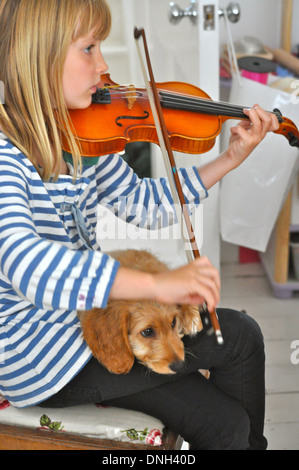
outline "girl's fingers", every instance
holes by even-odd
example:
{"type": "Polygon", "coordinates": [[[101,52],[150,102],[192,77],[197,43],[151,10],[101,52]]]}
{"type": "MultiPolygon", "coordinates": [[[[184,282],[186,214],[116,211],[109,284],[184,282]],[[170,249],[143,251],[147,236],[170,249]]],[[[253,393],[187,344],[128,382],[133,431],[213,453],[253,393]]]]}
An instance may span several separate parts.
{"type": "Polygon", "coordinates": [[[209,309],[215,309],[220,299],[220,277],[217,269],[213,267],[213,266],[207,258],[203,257],[196,260],[187,267],[190,269],[190,277],[187,281],[187,288],[190,292],[192,299],[192,303],[199,295],[207,304],[209,309]]]}
{"type": "Polygon", "coordinates": [[[248,115],[250,119],[252,126],[252,132],[256,135],[260,134],[263,138],[267,132],[278,130],[279,126],[278,120],[275,114],[266,111],[258,105],[255,105],[253,108],[244,110],[244,114],[248,115]]]}
{"type": "Polygon", "coordinates": [[[156,275],[159,292],[157,300],[167,303],[201,304],[205,301],[210,309],[216,308],[220,298],[220,279],[218,271],[212,265],[208,259],[203,257],[195,260],[189,264],[175,270],[164,273],[160,273],[156,275]]]}

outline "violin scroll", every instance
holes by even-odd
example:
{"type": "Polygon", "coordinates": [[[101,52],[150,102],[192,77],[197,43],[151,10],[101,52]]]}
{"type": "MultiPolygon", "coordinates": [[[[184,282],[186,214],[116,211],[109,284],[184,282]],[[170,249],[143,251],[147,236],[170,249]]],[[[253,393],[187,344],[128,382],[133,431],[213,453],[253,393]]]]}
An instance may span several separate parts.
{"type": "Polygon", "coordinates": [[[299,149],[299,133],[297,128],[295,124],[289,119],[283,116],[282,116],[281,112],[277,109],[273,109],[274,114],[278,117],[279,125],[280,123],[278,130],[273,132],[282,135],[288,140],[290,145],[293,147],[298,147],[299,149]]]}

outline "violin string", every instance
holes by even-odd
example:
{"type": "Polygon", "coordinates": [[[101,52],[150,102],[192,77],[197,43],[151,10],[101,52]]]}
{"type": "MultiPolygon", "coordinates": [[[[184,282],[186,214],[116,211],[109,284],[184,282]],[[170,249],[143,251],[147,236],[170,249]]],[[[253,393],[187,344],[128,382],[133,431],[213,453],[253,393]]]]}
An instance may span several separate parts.
{"type": "MultiPolygon", "coordinates": [[[[234,116],[239,117],[247,118],[247,116],[243,114],[243,107],[221,102],[215,102],[207,98],[198,98],[191,95],[188,96],[183,94],[180,97],[180,95],[168,93],[167,99],[163,100],[164,92],[161,93],[162,98],[161,103],[166,105],[166,103],[174,109],[179,109],[176,105],[180,105],[182,110],[187,110],[193,108],[193,111],[201,112],[208,111],[213,111],[217,114],[227,114],[227,111],[234,116]]],[[[134,92],[131,90],[127,90],[118,92],[114,93],[111,95],[115,98],[121,98],[126,99],[134,96],[134,92]]],[[[147,98],[143,92],[141,96],[137,92],[135,97],[139,100],[147,100],[147,98]]]]}
{"type": "Polygon", "coordinates": [[[242,113],[244,108],[237,106],[233,105],[223,104],[209,100],[204,100],[193,98],[183,99],[163,92],[161,95],[162,97],[162,104],[166,107],[176,108],[179,107],[183,109],[189,110],[193,110],[204,113],[206,112],[215,114],[220,115],[227,115],[228,113],[236,117],[248,117],[242,113]]]}
{"type": "MultiPolygon", "coordinates": [[[[136,94],[141,93],[147,96],[147,92],[142,89],[143,90],[141,90],[137,88],[136,87],[134,92],[134,88],[129,88],[129,86],[123,85],[120,85],[116,86],[111,86],[103,87],[113,91],[114,96],[119,96],[123,95],[132,94],[135,92],[136,94]],[[114,90],[117,90],[115,94],[114,90]]],[[[201,97],[200,98],[195,95],[188,94],[181,92],[177,92],[175,93],[171,92],[167,89],[159,88],[159,92],[168,93],[170,97],[171,96],[176,97],[180,97],[188,99],[190,98],[202,101],[206,101],[210,102],[211,101],[219,104],[231,106],[231,104],[229,103],[224,102],[220,101],[214,102],[211,98],[201,97]]]]}
{"type": "MultiPolygon", "coordinates": [[[[158,91],[167,93],[172,96],[177,97],[175,96],[180,96],[183,98],[188,98],[200,100],[205,101],[209,101],[207,102],[214,101],[210,98],[204,97],[200,97],[200,98],[195,95],[183,93],[184,92],[177,92],[175,93],[170,91],[166,88],[164,89],[160,87],[159,87],[158,91]]],[[[115,86],[111,86],[103,87],[113,91],[113,96],[117,96],[126,95],[129,93],[134,93],[134,88],[129,88],[129,86],[123,85],[119,85],[115,86]],[[114,90],[116,90],[116,94],[115,92],[114,90]],[[122,90],[124,91],[119,91],[122,90]]],[[[135,90],[136,94],[141,93],[142,93],[144,98],[147,99],[147,91],[143,89],[141,89],[135,88],[135,90]]],[[[225,102],[219,101],[217,101],[217,103],[225,105],[229,105],[231,104],[225,102]]]]}
{"type": "MultiPolygon", "coordinates": [[[[162,96],[161,103],[166,107],[170,107],[174,109],[178,109],[177,105],[179,105],[179,109],[205,113],[210,114],[224,115],[237,118],[248,119],[248,116],[243,113],[245,107],[221,101],[214,101],[206,97],[202,97],[198,98],[197,96],[179,92],[173,93],[166,89],[159,88],[160,95],[162,96]]],[[[123,84],[118,86],[108,86],[106,87],[114,98],[121,98],[126,99],[129,97],[134,97],[134,93],[136,94],[136,98],[141,101],[143,100],[148,100],[147,93],[144,89],[136,89],[127,87],[123,84]]]]}
{"type": "MultiPolygon", "coordinates": [[[[170,92],[166,89],[159,88],[159,92],[166,93],[175,98],[178,97],[186,98],[188,100],[189,98],[204,102],[211,102],[220,104],[224,106],[226,105],[229,106],[236,106],[226,102],[218,101],[216,102],[208,98],[203,97],[199,98],[195,95],[185,94],[187,93],[175,92],[177,93],[170,92]]],[[[122,94],[124,98],[129,94],[133,94],[135,90],[127,88],[123,87],[124,91],[120,91],[120,88],[117,88],[115,93],[113,88],[112,87],[106,87],[113,91],[113,96],[116,97],[122,97],[122,94]]],[[[140,95],[140,99],[141,98],[147,99],[147,93],[142,90],[140,90],[136,89],[135,91],[137,96],[139,97],[138,93],[142,93],[142,98],[140,95]]],[[[244,107],[239,106],[240,109],[244,109],[244,107]]]]}
{"type": "MultiPolygon", "coordinates": [[[[187,94],[182,92],[178,92],[174,93],[166,89],[159,88],[159,93],[167,93],[171,97],[175,99],[180,97],[183,99],[189,100],[192,99],[199,103],[213,103],[218,105],[225,106],[239,110],[243,110],[245,107],[240,106],[228,103],[221,101],[214,101],[210,98],[204,97],[200,97],[200,98],[195,95],[187,94]]],[[[126,98],[130,94],[131,96],[134,92],[134,89],[131,89],[123,85],[113,87],[113,86],[104,87],[112,91],[114,97],[120,97],[126,98]]],[[[142,89],[142,90],[137,89],[135,89],[136,95],[139,99],[147,99],[147,92],[142,89]],[[142,92],[142,96],[138,95],[142,92]]]]}

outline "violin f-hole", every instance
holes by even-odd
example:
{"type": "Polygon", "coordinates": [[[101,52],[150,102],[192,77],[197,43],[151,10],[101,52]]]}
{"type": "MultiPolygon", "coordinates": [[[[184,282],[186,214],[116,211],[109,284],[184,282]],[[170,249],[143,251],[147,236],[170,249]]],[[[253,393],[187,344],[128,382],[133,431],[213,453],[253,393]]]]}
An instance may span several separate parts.
{"type": "Polygon", "coordinates": [[[117,117],[115,121],[118,127],[123,127],[123,124],[119,121],[124,120],[144,120],[148,118],[149,117],[149,113],[146,111],[144,111],[144,116],[121,116],[117,117]]]}

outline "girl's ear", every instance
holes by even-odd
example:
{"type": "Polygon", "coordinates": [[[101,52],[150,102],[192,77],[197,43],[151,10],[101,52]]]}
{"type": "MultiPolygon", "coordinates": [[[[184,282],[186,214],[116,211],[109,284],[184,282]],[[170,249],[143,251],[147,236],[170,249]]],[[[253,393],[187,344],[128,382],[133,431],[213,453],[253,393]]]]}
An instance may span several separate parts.
{"type": "Polygon", "coordinates": [[[128,332],[129,312],[125,302],[116,302],[111,301],[106,309],[95,309],[88,311],[79,313],[79,317],[81,322],[84,338],[97,360],[111,372],[117,374],[121,374],[128,373],[132,368],[135,359],[128,340],[128,332]]]}

